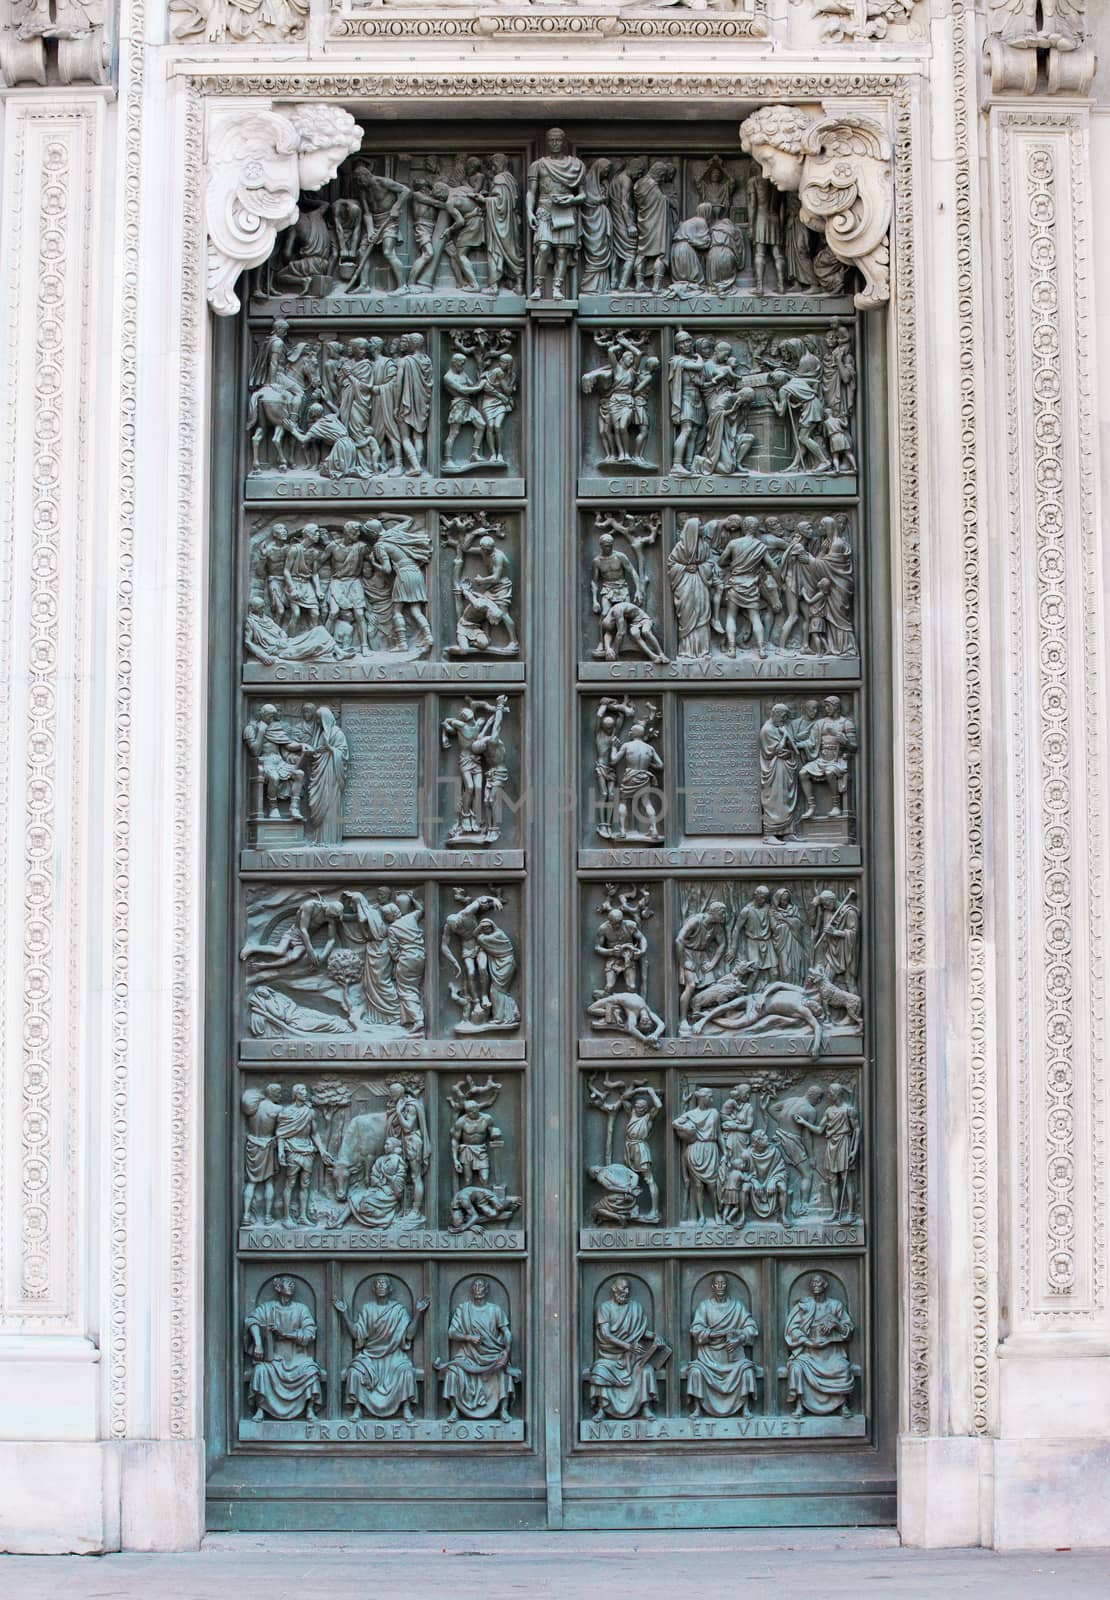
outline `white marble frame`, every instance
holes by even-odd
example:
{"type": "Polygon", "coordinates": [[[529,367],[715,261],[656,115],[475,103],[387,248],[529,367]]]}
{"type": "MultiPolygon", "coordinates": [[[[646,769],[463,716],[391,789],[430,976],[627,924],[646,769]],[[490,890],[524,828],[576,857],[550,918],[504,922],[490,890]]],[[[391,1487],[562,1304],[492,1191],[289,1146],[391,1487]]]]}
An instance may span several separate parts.
{"type": "MultiPolygon", "coordinates": [[[[895,702],[901,1318],[899,1520],[909,1543],[1021,1544],[1029,1496],[998,1494],[999,1472],[1047,1456],[1007,1457],[1003,1430],[1020,1439],[1039,1385],[1065,1381],[1067,1318],[1050,1318],[1040,1347],[1015,1345],[999,1301],[1029,1256],[1019,1143],[1005,1132],[1004,1053],[1017,1040],[1015,1093],[1033,1080],[1014,1025],[1027,975],[997,944],[1012,914],[1016,950],[1028,950],[1034,905],[1010,907],[999,883],[1020,828],[1005,813],[1015,754],[993,731],[1013,715],[1010,687],[1036,635],[1009,636],[1008,567],[996,557],[991,496],[1008,492],[987,462],[1011,415],[1027,416],[1021,373],[990,357],[981,220],[993,195],[980,193],[975,20],[968,8],[946,6],[934,21],[928,95],[921,61],[861,72],[848,62],[648,77],[636,72],[347,72],[337,66],[200,73],[183,62],[153,91],[136,55],[121,84],[111,382],[114,395],[95,432],[110,515],[91,543],[106,594],[97,649],[105,748],[92,769],[105,799],[83,846],[98,937],[84,978],[97,992],[83,1036],[87,1109],[77,1108],[51,1153],[55,1163],[76,1147],[89,1208],[78,1237],[90,1267],[56,1319],[0,1325],[0,1396],[24,1396],[23,1443],[0,1442],[0,1469],[17,1487],[0,1539],[20,1548],[169,1548],[195,1544],[203,1528],[203,1086],[206,635],[210,322],[204,299],[203,151],[205,106],[329,99],[356,111],[433,109],[456,97],[473,116],[528,97],[554,117],[610,95],[645,117],[685,99],[727,116],[733,103],[786,99],[849,105],[887,119],[895,140],[894,290],[888,324],[895,702]],[[985,404],[1009,393],[1017,410],[985,404]]],[[[1089,1050],[1092,1161],[1101,1150],[1101,1034],[1089,1050]]],[[[1083,1312],[1092,1355],[1106,1355],[1102,1288],[1083,1312]]],[[[1102,1215],[1081,1239],[1104,1282],[1102,1215]]],[[[1084,824],[1096,866],[1106,815],[1094,805],[1084,824]]],[[[5,1122],[0,1148],[0,1194],[14,1195],[1,1158],[21,1137],[5,1122]]],[[[1084,731],[1106,752],[1099,694],[1084,731]]],[[[1062,1466],[1082,1473],[1094,1458],[1073,1450],[1062,1466]]],[[[1086,1531],[1108,1537],[1105,1508],[1086,1531]]],[[[1051,1503],[1067,1506],[1072,1482],[1051,1503]]]]}

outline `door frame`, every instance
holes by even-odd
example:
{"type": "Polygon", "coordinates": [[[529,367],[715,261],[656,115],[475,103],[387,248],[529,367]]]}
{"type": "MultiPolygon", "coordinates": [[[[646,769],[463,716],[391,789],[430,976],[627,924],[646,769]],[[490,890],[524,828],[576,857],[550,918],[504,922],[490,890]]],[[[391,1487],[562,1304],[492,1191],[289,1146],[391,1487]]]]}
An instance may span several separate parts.
{"type": "MultiPolygon", "coordinates": [[[[871,313],[868,342],[887,345],[886,395],[869,395],[870,459],[879,465],[879,422],[890,441],[877,478],[868,481],[868,501],[883,505],[890,534],[890,699],[885,725],[893,730],[895,707],[900,712],[889,811],[893,856],[903,890],[889,901],[888,949],[894,952],[898,983],[892,993],[897,1089],[900,1278],[896,1269],[883,1275],[900,1286],[899,1411],[903,1430],[927,1433],[931,1410],[931,1242],[927,1225],[928,1105],[925,1059],[926,1011],[922,969],[925,944],[923,678],[918,357],[922,341],[915,305],[914,74],[852,75],[851,102],[888,121],[894,136],[896,208],[892,231],[893,301],[885,313],[871,313]]],[[[319,80],[270,75],[188,79],[182,107],[186,129],[199,136],[205,111],[230,95],[311,97],[315,89],[367,120],[427,110],[472,121],[485,115],[581,119],[602,110],[618,110],[629,118],[695,118],[711,107],[739,119],[738,102],[794,100],[836,109],[828,77],[711,76],[640,79],[604,75],[560,76],[539,100],[535,78],[489,77],[463,95],[454,76],[400,75],[385,80],[335,74],[319,80]]],[[[204,481],[208,438],[225,423],[220,396],[210,389],[213,355],[232,331],[203,316],[202,252],[187,249],[181,266],[190,290],[192,340],[186,339],[181,398],[189,479],[204,481]]],[[[219,851],[232,832],[210,814],[204,894],[211,926],[227,921],[226,893],[231,874],[221,868],[219,851]]],[[[212,1095],[207,1101],[205,1196],[220,1216],[229,1194],[215,1153],[228,1148],[223,1106],[212,1095]]],[[[232,600],[212,587],[202,656],[231,670],[230,642],[232,600]]],[[[208,1295],[207,1359],[213,1361],[227,1333],[213,1294],[208,1295]]],[[[221,960],[207,964],[206,1011],[218,1015],[221,960]]],[[[209,759],[207,793],[231,795],[230,775],[209,759]]],[[[214,468],[210,487],[214,497],[228,488],[214,468]]],[[[877,674],[870,687],[874,711],[882,684],[877,674]]],[[[219,551],[210,549],[210,576],[220,568],[219,551]]],[[[183,509],[192,529],[197,521],[196,505],[183,509]]],[[[186,199],[199,205],[199,186],[193,182],[186,199]]]]}

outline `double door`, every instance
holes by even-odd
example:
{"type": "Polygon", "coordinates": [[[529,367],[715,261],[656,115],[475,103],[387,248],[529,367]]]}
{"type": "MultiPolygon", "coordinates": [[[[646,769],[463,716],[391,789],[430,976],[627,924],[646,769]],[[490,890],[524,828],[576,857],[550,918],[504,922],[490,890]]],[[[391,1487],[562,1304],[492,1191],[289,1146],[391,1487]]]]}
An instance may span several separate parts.
{"type": "Polygon", "coordinates": [[[242,317],[218,332],[213,572],[209,1206],[210,1525],[217,1528],[642,1527],[891,1520],[894,1315],[889,1197],[894,1179],[884,871],[885,555],[874,419],[881,414],[882,355],[819,240],[738,151],[732,126],[569,125],[561,138],[520,124],[366,127],[364,144],[257,273],[242,317]],[[564,245],[562,298],[551,275],[564,245]]]}

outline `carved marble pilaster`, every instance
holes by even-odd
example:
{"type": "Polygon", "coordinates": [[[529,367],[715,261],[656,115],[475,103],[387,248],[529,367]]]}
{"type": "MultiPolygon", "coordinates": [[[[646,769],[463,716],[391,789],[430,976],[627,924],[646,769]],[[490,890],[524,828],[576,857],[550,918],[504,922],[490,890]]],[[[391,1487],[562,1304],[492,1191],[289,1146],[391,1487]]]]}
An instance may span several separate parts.
{"type": "Polygon", "coordinates": [[[1089,349],[1093,340],[1089,302],[1089,133],[1087,112],[1029,106],[991,111],[990,136],[997,346],[1001,363],[998,449],[1009,591],[1005,719],[1010,838],[1004,878],[1012,887],[1009,945],[1004,958],[1009,1006],[1010,1171],[1015,1202],[1011,1225],[1010,1335],[1107,1328],[1104,974],[1106,745],[1104,623],[1089,349]]]}
{"type": "Polygon", "coordinates": [[[89,1220],[81,1198],[89,1157],[89,1086],[81,1078],[88,996],[96,984],[86,928],[89,860],[85,845],[92,756],[88,679],[90,576],[88,564],[93,473],[90,440],[95,378],[95,258],[100,228],[95,187],[104,110],[101,99],[15,96],[5,102],[4,225],[0,250],[0,306],[3,312],[3,490],[0,499],[0,809],[0,912],[6,953],[0,1043],[0,1345],[4,1335],[66,1335],[79,1342],[87,1325],[81,1283],[89,1220]]]}
{"type": "Polygon", "coordinates": [[[265,100],[231,108],[213,109],[208,120],[206,156],[207,288],[209,304],[218,315],[234,315],[241,304],[233,288],[242,272],[262,264],[271,254],[278,232],[297,221],[300,192],[315,190],[332,179],[342,159],[359,148],[362,136],[351,113],[324,102],[275,108],[265,100]]]}

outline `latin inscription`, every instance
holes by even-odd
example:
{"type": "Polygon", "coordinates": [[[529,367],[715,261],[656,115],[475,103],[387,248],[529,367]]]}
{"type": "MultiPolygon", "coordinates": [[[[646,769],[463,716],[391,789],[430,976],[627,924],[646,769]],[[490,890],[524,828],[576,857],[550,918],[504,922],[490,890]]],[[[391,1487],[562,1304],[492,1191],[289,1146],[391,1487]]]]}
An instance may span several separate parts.
{"type": "Polygon", "coordinates": [[[695,847],[604,849],[584,849],[579,852],[579,866],[584,869],[605,870],[627,868],[639,871],[671,867],[690,869],[699,868],[780,866],[820,868],[839,866],[859,866],[861,859],[860,848],[854,845],[831,847],[801,843],[785,842],[781,844],[764,843],[731,847],[695,847]]]}
{"type": "Polygon", "coordinates": [[[700,1250],[745,1248],[753,1249],[858,1247],[865,1242],[863,1225],[859,1224],[820,1223],[788,1225],[777,1222],[753,1223],[741,1228],[707,1225],[697,1228],[636,1227],[624,1229],[587,1228],[580,1231],[580,1247],[584,1250],[614,1251],[667,1249],[700,1250]]]}
{"type": "Polygon", "coordinates": [[[810,474],[752,473],[742,476],[640,477],[583,477],[579,479],[578,492],[582,497],[618,498],[623,500],[640,496],[663,496],[685,498],[729,499],[796,496],[849,497],[856,493],[856,477],[850,473],[827,477],[810,474]]]}
{"type": "Polygon", "coordinates": [[[242,676],[246,683],[349,683],[396,682],[433,683],[522,682],[526,676],[522,662],[397,660],[397,664],[356,657],[344,662],[280,662],[271,667],[255,661],[245,662],[242,676]]]}
{"type": "Polygon", "coordinates": [[[292,1250],[346,1254],[361,1254],[369,1251],[464,1252],[479,1250],[503,1253],[522,1252],[525,1248],[525,1236],[522,1230],[503,1229],[451,1231],[408,1228],[381,1230],[251,1226],[239,1229],[238,1249],[246,1251],[292,1250]]]}
{"type": "Polygon", "coordinates": [[[345,706],[341,724],[350,749],[347,784],[344,794],[343,834],[356,837],[413,837],[419,832],[419,710],[415,703],[345,706]]]}
{"type": "Polygon", "coordinates": [[[399,1418],[379,1421],[364,1420],[272,1421],[240,1421],[239,1436],[244,1443],[265,1441],[328,1444],[359,1443],[363,1444],[448,1443],[523,1443],[525,1436],[524,1422],[518,1419],[505,1423],[492,1420],[422,1421],[406,1423],[399,1418]]]}
{"type": "Polygon", "coordinates": [[[629,657],[612,662],[588,661],[580,663],[579,676],[585,681],[639,680],[720,681],[741,680],[830,679],[850,680],[860,677],[860,661],[858,656],[833,657],[785,656],[778,657],[738,657],[733,660],[721,657],[672,660],[662,663],[629,657]]]}
{"type": "Polygon", "coordinates": [[[651,1422],[639,1419],[626,1421],[592,1420],[580,1422],[578,1439],[585,1443],[636,1442],[662,1442],[680,1440],[724,1440],[816,1437],[829,1438],[858,1438],[866,1435],[867,1427],[865,1417],[804,1417],[777,1416],[765,1417],[709,1419],[669,1418],[651,1422]]]}
{"type": "Polygon", "coordinates": [[[307,1038],[242,1039],[240,1047],[241,1059],[251,1061],[287,1060],[307,1063],[318,1062],[376,1060],[433,1060],[466,1061],[524,1060],[526,1054],[524,1040],[493,1037],[462,1039],[437,1039],[403,1038],[381,1041],[352,1036],[330,1036],[323,1040],[307,1038]]]}
{"type": "Polygon", "coordinates": [[[245,497],[249,500],[346,500],[359,501],[431,498],[436,499],[523,499],[526,485],[522,479],[462,478],[439,479],[424,475],[417,477],[385,476],[381,477],[325,479],[292,473],[285,476],[264,472],[250,476],[245,483],[245,497]]]}
{"type": "Polygon", "coordinates": [[[719,700],[695,699],[684,704],[685,831],[689,834],[757,834],[761,826],[759,752],[760,706],[751,700],[719,700]]]}

